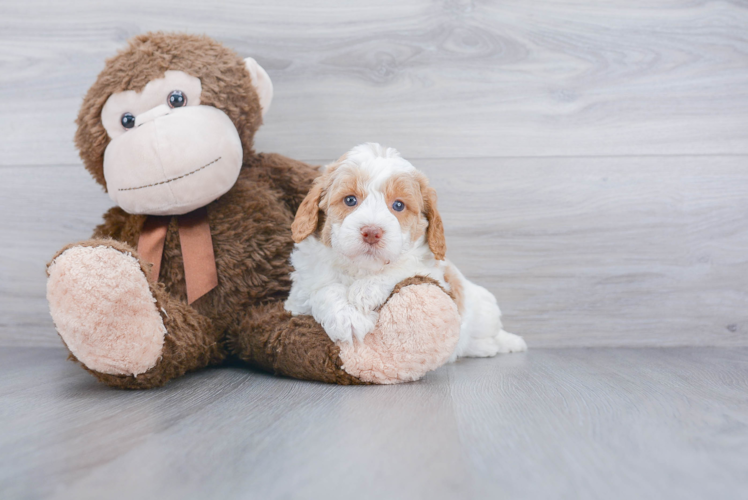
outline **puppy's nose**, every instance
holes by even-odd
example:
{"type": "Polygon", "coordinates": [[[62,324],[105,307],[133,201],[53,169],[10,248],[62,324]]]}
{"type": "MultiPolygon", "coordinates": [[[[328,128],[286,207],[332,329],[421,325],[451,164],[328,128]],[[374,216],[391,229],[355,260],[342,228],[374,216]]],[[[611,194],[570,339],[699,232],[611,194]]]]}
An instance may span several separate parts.
{"type": "Polygon", "coordinates": [[[383,235],[384,231],[380,227],[374,226],[364,226],[361,230],[361,234],[365,242],[369,244],[377,244],[381,239],[383,235]]]}

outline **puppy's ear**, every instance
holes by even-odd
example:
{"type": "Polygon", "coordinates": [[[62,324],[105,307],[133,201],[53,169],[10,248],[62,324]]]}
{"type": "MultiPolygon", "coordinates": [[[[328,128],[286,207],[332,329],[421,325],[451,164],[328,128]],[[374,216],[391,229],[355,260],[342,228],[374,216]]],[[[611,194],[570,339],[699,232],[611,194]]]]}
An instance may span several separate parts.
{"type": "Polygon", "coordinates": [[[444,260],[446,252],[446,244],[442,220],[437,209],[437,197],[436,192],[433,188],[429,186],[427,177],[420,172],[415,176],[420,185],[421,194],[424,202],[423,210],[428,222],[428,226],[426,232],[426,238],[430,249],[434,255],[436,260],[444,260]]]}
{"type": "Polygon", "coordinates": [[[295,243],[299,243],[312,234],[316,229],[319,221],[320,201],[323,189],[322,177],[318,177],[314,182],[312,187],[307,195],[300,205],[291,227],[292,231],[292,237],[295,243]]]}

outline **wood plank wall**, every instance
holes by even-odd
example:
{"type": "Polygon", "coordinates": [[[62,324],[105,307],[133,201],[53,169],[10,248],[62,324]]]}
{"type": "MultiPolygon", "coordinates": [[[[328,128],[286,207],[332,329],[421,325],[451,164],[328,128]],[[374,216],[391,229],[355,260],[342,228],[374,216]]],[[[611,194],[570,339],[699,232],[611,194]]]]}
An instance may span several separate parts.
{"type": "Polygon", "coordinates": [[[44,264],[61,245],[87,237],[110,202],[83,170],[72,143],[77,107],[105,61],[132,36],[148,30],[175,30],[209,34],[265,66],[275,85],[275,100],[256,141],[257,148],[317,163],[329,162],[354,145],[371,140],[395,147],[430,176],[438,191],[448,236],[449,256],[467,275],[497,294],[508,330],[525,335],[531,347],[597,346],[748,345],[748,3],[736,1],[623,1],[561,0],[484,2],[407,0],[324,2],[295,1],[193,2],[182,0],[116,2],[30,0],[0,3],[0,345],[59,346],[46,306],[44,264]]]}

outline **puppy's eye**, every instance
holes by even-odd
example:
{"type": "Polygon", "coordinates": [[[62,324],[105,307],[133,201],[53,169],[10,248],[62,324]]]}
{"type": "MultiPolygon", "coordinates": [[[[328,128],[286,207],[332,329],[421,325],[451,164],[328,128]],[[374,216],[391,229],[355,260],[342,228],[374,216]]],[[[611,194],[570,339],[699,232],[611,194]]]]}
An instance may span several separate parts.
{"type": "Polygon", "coordinates": [[[356,206],[357,202],[357,198],[352,195],[348,195],[350,196],[345,197],[344,202],[347,206],[351,207],[356,206]]]}
{"type": "Polygon", "coordinates": [[[134,127],[135,123],[135,118],[133,114],[131,113],[127,112],[123,114],[121,118],[121,122],[122,126],[126,129],[130,129],[134,127]]]}
{"type": "Polygon", "coordinates": [[[397,211],[398,212],[403,211],[405,207],[405,205],[402,201],[398,200],[396,200],[393,204],[392,206],[393,210],[397,211]]]}
{"type": "Polygon", "coordinates": [[[183,92],[179,90],[173,90],[169,95],[167,100],[168,104],[171,108],[177,108],[185,106],[187,102],[187,99],[183,92]]]}

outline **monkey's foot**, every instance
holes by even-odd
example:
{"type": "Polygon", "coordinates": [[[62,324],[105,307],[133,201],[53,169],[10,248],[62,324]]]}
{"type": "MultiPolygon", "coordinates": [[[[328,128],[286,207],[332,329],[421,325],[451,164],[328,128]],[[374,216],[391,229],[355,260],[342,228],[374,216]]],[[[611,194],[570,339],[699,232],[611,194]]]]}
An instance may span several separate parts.
{"type": "Polygon", "coordinates": [[[132,255],[108,246],[72,246],[57,256],[48,268],[47,296],[53,320],[62,339],[74,356],[89,369],[106,374],[119,375],[137,375],[145,372],[156,365],[162,353],[166,331],[154,297],[139,261],[132,255]]]}
{"type": "Polygon", "coordinates": [[[363,342],[338,342],[343,369],[348,373],[366,382],[381,384],[391,384],[417,380],[446,362],[456,347],[460,332],[460,317],[455,303],[433,280],[416,277],[401,283],[385,305],[381,308],[376,328],[364,338],[363,342]]]}

